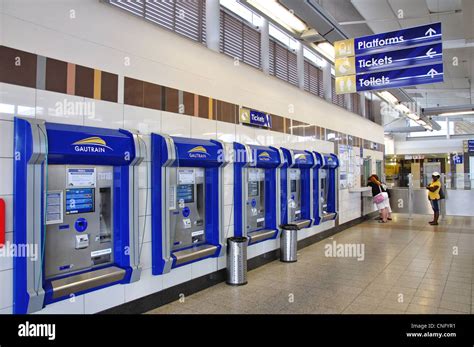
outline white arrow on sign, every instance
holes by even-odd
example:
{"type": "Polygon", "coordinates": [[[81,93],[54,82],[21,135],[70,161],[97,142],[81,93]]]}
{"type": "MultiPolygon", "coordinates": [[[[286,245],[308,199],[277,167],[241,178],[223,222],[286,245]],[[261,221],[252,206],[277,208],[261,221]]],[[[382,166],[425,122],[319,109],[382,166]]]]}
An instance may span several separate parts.
{"type": "Polygon", "coordinates": [[[425,32],[425,36],[432,36],[437,33],[436,30],[435,30],[431,28],[430,28],[425,32]]]}
{"type": "Polygon", "coordinates": [[[426,54],[429,58],[433,58],[434,54],[435,56],[437,52],[434,50],[432,49],[434,48],[430,48],[426,53],[426,54]]]}
{"type": "Polygon", "coordinates": [[[433,77],[439,73],[433,68],[426,74],[428,75],[432,78],[435,78],[433,77]]]}

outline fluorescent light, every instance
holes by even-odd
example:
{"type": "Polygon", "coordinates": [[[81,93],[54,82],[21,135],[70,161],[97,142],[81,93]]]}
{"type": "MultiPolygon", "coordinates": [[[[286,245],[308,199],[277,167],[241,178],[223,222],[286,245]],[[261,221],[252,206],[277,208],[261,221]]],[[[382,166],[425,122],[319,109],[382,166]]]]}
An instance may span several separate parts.
{"type": "Polygon", "coordinates": [[[378,93],[380,97],[381,97],[387,101],[394,104],[398,104],[399,101],[394,95],[387,91],[383,91],[378,93]]]}
{"type": "Polygon", "coordinates": [[[327,42],[323,42],[316,45],[318,51],[322,54],[327,58],[333,62],[334,62],[335,58],[335,53],[334,46],[331,44],[327,42]]]}
{"type": "Polygon", "coordinates": [[[302,32],[307,29],[306,24],[297,17],[286,8],[280,4],[275,0],[248,0],[247,2],[274,20],[288,29],[298,32],[302,32]]]}
{"type": "Polygon", "coordinates": [[[459,112],[448,112],[439,114],[439,116],[450,116],[463,115],[467,115],[474,114],[474,111],[461,111],[459,112]]]}
{"type": "Polygon", "coordinates": [[[423,126],[426,126],[427,124],[424,120],[420,119],[416,122],[419,124],[423,126]]]}
{"type": "Polygon", "coordinates": [[[420,117],[414,113],[408,113],[406,116],[411,119],[416,121],[420,119],[420,117]]]}
{"type": "Polygon", "coordinates": [[[401,112],[405,114],[407,114],[411,113],[410,109],[404,105],[403,104],[399,104],[395,106],[395,110],[396,109],[401,112]]]}

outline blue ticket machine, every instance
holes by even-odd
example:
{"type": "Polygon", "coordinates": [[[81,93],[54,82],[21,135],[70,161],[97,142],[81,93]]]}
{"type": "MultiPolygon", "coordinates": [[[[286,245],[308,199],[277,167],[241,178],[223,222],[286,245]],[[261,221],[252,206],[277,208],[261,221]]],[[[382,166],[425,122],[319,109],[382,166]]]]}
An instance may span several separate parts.
{"type": "Polygon", "coordinates": [[[223,177],[222,173],[223,167],[227,164],[223,143],[215,140],[203,140],[151,134],[152,146],[152,273],[156,275],[167,273],[173,268],[212,257],[220,257],[223,253],[223,177]]]}
{"type": "Polygon", "coordinates": [[[40,310],[47,304],[116,284],[122,284],[138,281],[140,274],[138,246],[138,166],[143,159],[143,142],[138,135],[125,130],[116,130],[51,123],[40,120],[15,118],[14,129],[14,244],[26,251],[14,258],[14,313],[30,313],[40,310]],[[32,258],[32,252],[28,252],[29,246],[37,250],[37,256],[32,258]]]}
{"type": "Polygon", "coordinates": [[[249,240],[249,244],[253,244],[259,242],[270,239],[274,239],[279,235],[280,213],[280,168],[284,162],[282,150],[273,147],[269,147],[249,145],[245,145],[234,142],[234,200],[235,204],[234,221],[234,234],[237,236],[246,236],[249,240]]]}
{"type": "Polygon", "coordinates": [[[316,164],[315,158],[312,152],[308,151],[281,148],[283,153],[285,162],[281,169],[281,224],[296,224],[300,229],[309,227],[314,223],[313,214],[313,169],[316,164]]]}
{"type": "Polygon", "coordinates": [[[320,178],[320,174],[321,166],[323,165],[324,159],[323,155],[318,152],[313,152],[315,160],[315,165],[313,168],[313,192],[312,190],[313,198],[313,210],[314,224],[318,226],[321,222],[322,218],[321,195],[320,178]]]}
{"type": "Polygon", "coordinates": [[[339,162],[338,157],[334,154],[321,154],[315,152],[315,155],[321,163],[319,168],[314,168],[314,184],[318,187],[317,189],[319,198],[315,202],[315,215],[322,222],[336,219],[338,211],[337,197],[338,183],[338,172],[339,162]]]}

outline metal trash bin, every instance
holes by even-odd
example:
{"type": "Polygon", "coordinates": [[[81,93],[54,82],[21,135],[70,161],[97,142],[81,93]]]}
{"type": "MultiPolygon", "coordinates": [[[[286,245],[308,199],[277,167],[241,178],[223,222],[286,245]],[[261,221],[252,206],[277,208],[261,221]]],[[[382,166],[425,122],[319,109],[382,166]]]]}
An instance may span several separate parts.
{"type": "Polygon", "coordinates": [[[243,285],[247,284],[247,253],[248,237],[232,237],[227,239],[227,278],[226,283],[230,285],[243,285]]]}
{"type": "Polygon", "coordinates": [[[297,232],[300,228],[295,224],[285,224],[279,226],[282,230],[280,245],[280,261],[285,262],[297,262],[297,232]]]}

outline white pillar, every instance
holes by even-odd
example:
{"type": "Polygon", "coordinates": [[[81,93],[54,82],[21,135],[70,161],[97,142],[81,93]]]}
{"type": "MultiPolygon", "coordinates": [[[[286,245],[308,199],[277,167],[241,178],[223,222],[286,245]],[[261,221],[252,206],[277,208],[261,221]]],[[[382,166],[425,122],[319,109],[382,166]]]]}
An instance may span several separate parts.
{"type": "Polygon", "coordinates": [[[331,66],[330,64],[326,62],[326,64],[323,68],[323,85],[324,97],[327,101],[332,102],[332,81],[331,70],[331,66]]]}
{"type": "Polygon", "coordinates": [[[297,51],[297,69],[298,85],[300,89],[304,90],[304,82],[305,84],[304,77],[304,46],[300,43],[302,42],[298,42],[297,51]]]}
{"type": "Polygon", "coordinates": [[[270,67],[269,54],[270,41],[269,34],[269,24],[267,19],[263,18],[262,17],[261,38],[260,46],[261,50],[261,64],[262,70],[266,75],[267,73],[268,76],[270,67]]]}
{"type": "Polygon", "coordinates": [[[350,111],[352,110],[352,100],[351,95],[353,94],[345,94],[344,97],[345,97],[345,101],[346,109],[350,111]]]}
{"type": "Polygon", "coordinates": [[[450,121],[448,116],[445,117],[447,130],[446,138],[449,139],[450,139],[450,121]]]}
{"type": "Polygon", "coordinates": [[[360,108],[361,116],[365,117],[365,118],[367,117],[366,102],[365,103],[366,99],[364,91],[359,94],[360,102],[360,108]]]}
{"type": "Polygon", "coordinates": [[[219,0],[206,0],[206,44],[208,48],[213,50],[219,53],[220,43],[220,4],[219,0]]]}

